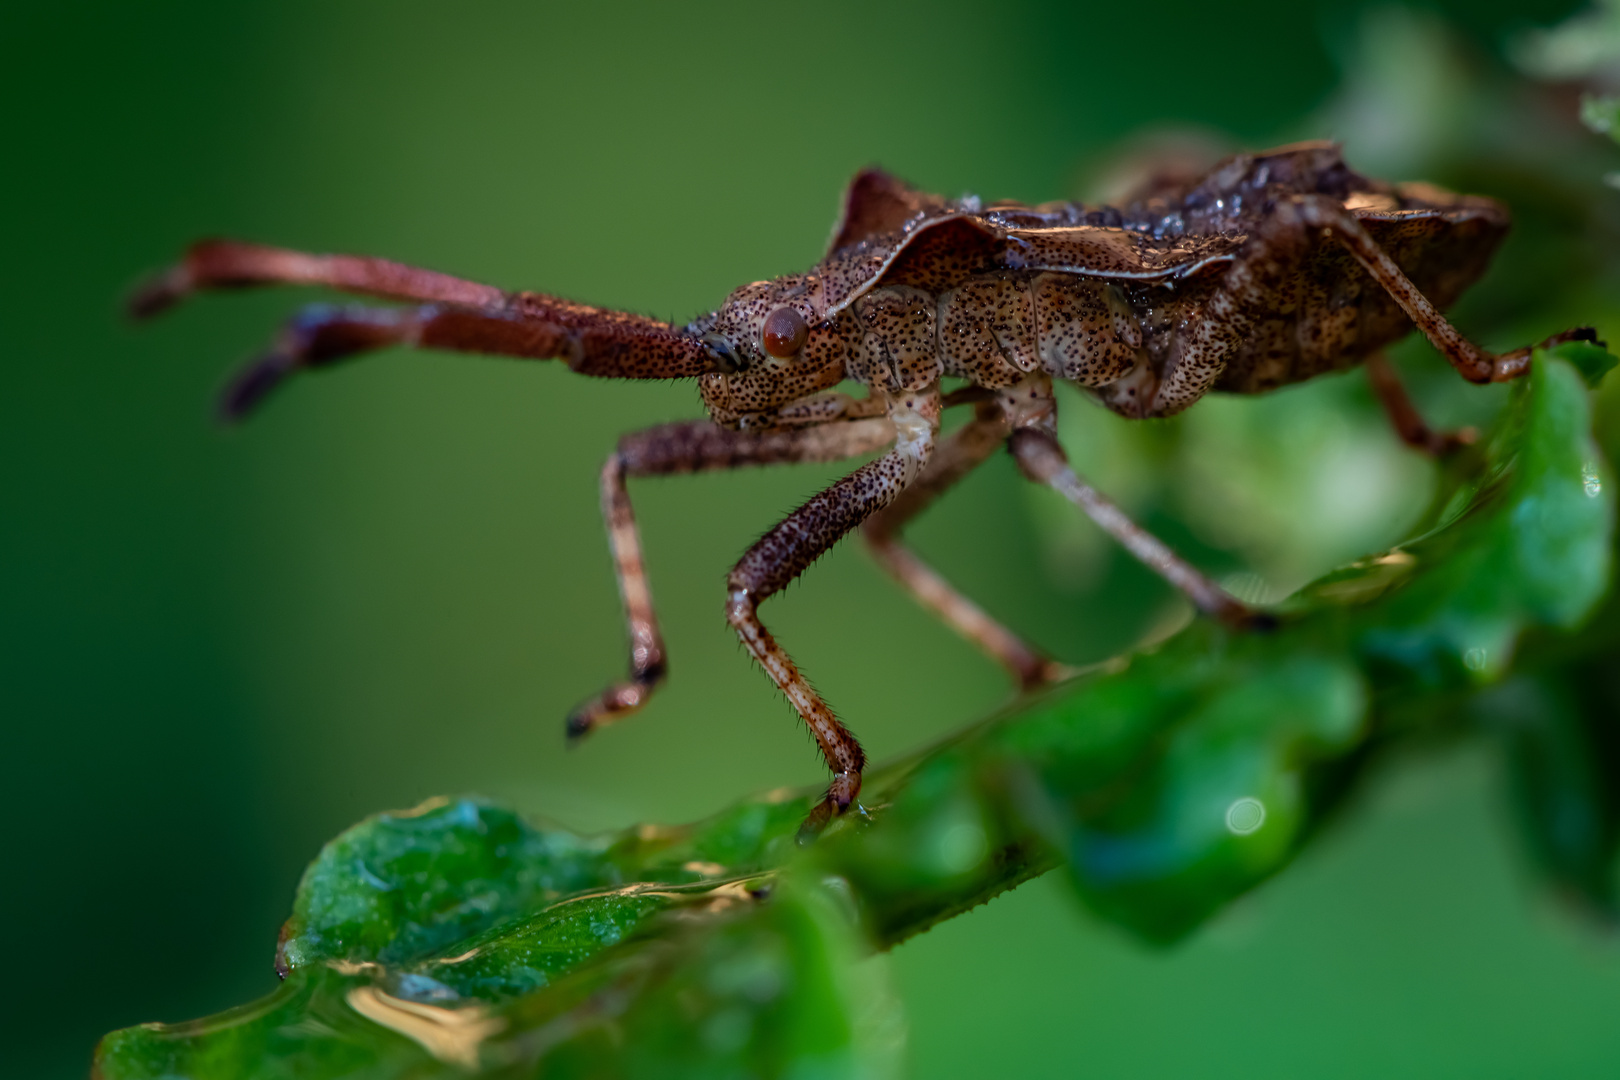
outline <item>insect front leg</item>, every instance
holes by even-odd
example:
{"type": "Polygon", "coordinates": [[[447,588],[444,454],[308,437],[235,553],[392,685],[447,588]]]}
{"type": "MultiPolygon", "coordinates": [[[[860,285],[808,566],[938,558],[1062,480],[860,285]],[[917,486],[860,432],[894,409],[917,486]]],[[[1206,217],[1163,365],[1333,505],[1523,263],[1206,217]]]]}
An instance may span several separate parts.
{"type": "Polygon", "coordinates": [[[807,840],[858,797],[865,755],[854,735],[845,727],[759,620],[757,607],[800,575],[812,562],[863,521],[893,502],[917,477],[931,457],[939,415],[938,389],[902,395],[890,405],[889,415],[896,433],[894,447],[882,457],[858,469],[810,499],[762,537],[741,558],[728,576],[727,619],[745,646],[789,700],[813,734],[834,777],[825,796],[806,821],[800,837],[807,840]]]}
{"type": "Polygon", "coordinates": [[[1444,456],[1475,441],[1478,433],[1472,428],[1465,428],[1455,432],[1436,431],[1428,425],[1410,398],[1397,373],[1381,351],[1366,359],[1365,366],[1369,382],[1398,436],[1410,447],[1436,457],[1444,456]]]}
{"type": "Polygon", "coordinates": [[[987,401],[977,404],[974,418],[940,444],[916,482],[905,489],[892,504],[867,518],[861,531],[879,564],[926,608],[1008,670],[1024,690],[1064,678],[1073,670],[1041,654],[960,593],[902,543],[899,535],[906,523],[981,464],[1005,442],[1010,429],[1008,417],[997,404],[987,401]]]}
{"type": "MultiPolygon", "coordinates": [[[[1464,378],[1476,383],[1504,382],[1526,374],[1533,348],[1527,346],[1496,356],[1468,340],[1454,328],[1341,202],[1324,196],[1301,195],[1288,202],[1279,203],[1265,230],[1273,233],[1303,227],[1327,229],[1382,286],[1432,344],[1464,378]]],[[[1596,332],[1590,328],[1577,328],[1551,336],[1541,344],[1542,349],[1573,340],[1596,341],[1596,332]]]]}
{"type": "Polygon", "coordinates": [[[1174,552],[1169,546],[1129,518],[1120,508],[1076,475],[1055,435],[1055,407],[1049,380],[1041,378],[1028,380],[1005,393],[1004,406],[1012,414],[1014,429],[1008,439],[1009,448],[1025,477],[1051,487],[1073,503],[1128,552],[1188,597],[1198,610],[1239,628],[1265,628],[1274,624],[1274,617],[1246,606],[1174,552]]]}
{"type": "Polygon", "coordinates": [[[566,731],[571,740],[634,712],[644,705],[667,674],[667,655],[657,621],[644,564],[640,539],[626,482],[630,478],[725,470],[748,466],[838,460],[877,450],[894,439],[894,424],[881,417],[796,430],[753,432],[725,430],[709,421],[690,421],[661,425],[623,437],[605,463],[601,475],[602,508],[630,639],[630,676],[578,706],[567,718],[566,731]]]}

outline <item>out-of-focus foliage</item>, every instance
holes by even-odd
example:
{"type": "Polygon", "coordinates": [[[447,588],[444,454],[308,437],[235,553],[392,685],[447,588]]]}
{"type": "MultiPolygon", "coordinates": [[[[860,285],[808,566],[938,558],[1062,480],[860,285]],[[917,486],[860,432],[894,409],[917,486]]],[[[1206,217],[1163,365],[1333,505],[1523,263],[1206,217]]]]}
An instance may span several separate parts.
{"type": "Polygon", "coordinates": [[[1513,60],[1525,73],[1549,82],[1589,81],[1604,86],[1620,84],[1620,4],[1612,0],[1596,0],[1588,10],[1553,28],[1530,30],[1520,35],[1512,44],[1509,51],[1513,60]]]}
{"type": "MultiPolygon", "coordinates": [[[[1612,336],[1620,307],[1620,154],[1620,3],[1602,0],[1560,26],[1523,31],[1506,43],[1514,74],[1478,55],[1438,16],[1397,7],[1368,10],[1338,48],[1345,75],[1340,89],[1320,110],[1282,136],[1307,139],[1329,133],[1345,143],[1351,165],[1373,176],[1428,179],[1457,190],[1488,190],[1512,206],[1516,229],[1488,278],[1459,305],[1458,320],[1486,342],[1505,347],[1570,322],[1591,322],[1612,336]]],[[[1228,567],[1227,586],[1257,599],[1275,598],[1349,554],[1339,545],[1408,528],[1447,477],[1396,448],[1383,417],[1359,380],[1322,380],[1263,401],[1213,401],[1162,426],[1122,424],[1098,410],[1070,410],[1062,421],[1078,465],[1164,531],[1206,544],[1205,564],[1228,567]]],[[[1612,599],[1580,634],[1555,648],[1538,635],[1527,656],[1572,652],[1584,659],[1517,677],[1471,706],[1484,731],[1500,740],[1512,798],[1530,856],[1594,913],[1614,917],[1620,772],[1616,772],[1613,717],[1620,714],[1620,618],[1612,599]]],[[[1463,385],[1414,337],[1392,351],[1428,417],[1446,426],[1488,423],[1502,396],[1463,385]]],[[[1058,571],[1099,577],[1120,564],[1100,537],[1034,491],[1050,557],[1058,571]]],[[[1620,440],[1620,401],[1612,385],[1598,400],[1598,428],[1612,461],[1620,440]]],[[[1614,361],[1596,350],[1581,369],[1595,384],[1614,361]]],[[[1178,144],[1208,155],[1229,148],[1201,137],[1178,144]]],[[[1178,598],[1166,596],[1167,607],[1187,617],[1178,598]]]]}
{"type": "Polygon", "coordinates": [[[108,1035],[97,1058],[103,1080],[150,1077],[519,1075],[889,1075],[897,1062],[898,1010],[870,948],[887,946],[1058,864],[1093,911],[1152,940],[1174,940],[1286,864],[1341,802],[1379,746],[1469,711],[1511,715],[1533,832],[1554,875],[1599,906],[1610,902],[1615,818],[1577,703],[1525,673],[1504,684],[1526,630],[1556,635],[1580,625],[1608,586],[1614,483],[1590,434],[1587,378],[1564,358],[1539,353],[1487,442],[1460,464],[1434,524],[1409,542],[1321,577],[1281,605],[1282,626],[1271,634],[1237,633],[1201,620],[1157,647],[1086,673],[934,749],[876,771],[868,783],[865,813],[847,815],[809,848],[793,841],[814,791],[756,798],[690,827],[645,827],[588,839],[475,800],[442,800],[368,820],[329,844],[305,875],[277,959],[287,982],[265,1001],[195,1024],[138,1027],[108,1035]],[[1505,708],[1512,696],[1537,696],[1535,707],[1505,708]]]}
{"type": "MultiPolygon", "coordinates": [[[[1350,166],[1368,175],[1394,180],[1423,179],[1459,191],[1490,191],[1512,207],[1515,229],[1488,277],[1459,304],[1458,320],[1475,336],[1496,347],[1510,348],[1572,322],[1602,322],[1620,295],[1620,201],[1602,179],[1620,167],[1615,149],[1576,122],[1578,91],[1510,76],[1469,50],[1442,18],[1396,6],[1366,11],[1336,45],[1344,75],[1340,90],[1313,114],[1276,136],[1276,142],[1330,136],[1344,143],[1350,166]]],[[[1321,379],[1262,399],[1213,397],[1173,420],[1143,424],[1122,420],[1075,397],[1059,417],[1063,437],[1079,470],[1141,517],[1227,575],[1225,585],[1252,600],[1276,599],[1354,555],[1403,534],[1423,513],[1435,491],[1438,470],[1389,438],[1388,423],[1360,377],[1321,379]]],[[[1416,334],[1391,351],[1431,421],[1450,428],[1488,423],[1504,395],[1463,384],[1416,334]]],[[[1087,584],[1117,572],[1125,561],[1099,532],[1038,488],[1026,495],[1045,531],[1048,563],[1058,579],[1087,584]]],[[[1239,146],[1203,132],[1170,132],[1146,143],[1149,152],[1208,162],[1239,146]]],[[[1083,186],[1088,198],[1117,194],[1122,184],[1113,176],[1083,186]]],[[[1583,22],[1533,40],[1595,39],[1583,22]]],[[[1165,592],[1167,621],[1187,611],[1179,599],[1165,592]]],[[[1602,56],[1620,56],[1620,44],[1610,44],[1602,56]]]]}
{"type": "MultiPolygon", "coordinates": [[[[1187,620],[1181,601],[1164,591],[1152,648],[870,776],[867,821],[843,821],[808,853],[790,840],[811,798],[802,792],[745,801],[700,824],[584,837],[473,799],[441,801],[365,821],[329,844],[305,876],[277,956],[287,980],[269,999],[200,1022],[124,1029],[106,1038],[98,1058],[102,1077],[544,1075],[882,1075],[894,1071],[902,1025],[879,949],[1059,865],[1093,912],[1150,940],[1174,940],[1282,867],[1335,816],[1378,762],[1404,747],[1467,737],[1495,740],[1526,851],[1557,890],[1600,919],[1615,917],[1620,840],[1619,605],[1604,590],[1612,479],[1585,435],[1582,381],[1571,369],[1538,361],[1535,387],[1466,387],[1414,339],[1394,356],[1428,416],[1442,426],[1479,425],[1491,443],[1440,469],[1399,448],[1358,377],[1327,378],[1263,400],[1210,400],[1172,422],[1129,425],[1075,400],[1065,404],[1063,435],[1083,471],[1247,598],[1284,602],[1291,618],[1277,635],[1247,639],[1187,620]],[[1415,532],[1415,540],[1330,573],[1329,568],[1415,532]]],[[[1614,5],[1592,21],[1526,40],[1513,55],[1541,84],[1494,69],[1433,17],[1383,9],[1342,40],[1343,88],[1315,115],[1277,138],[1337,136],[1363,172],[1497,194],[1513,207],[1518,228],[1492,273],[1460,306],[1457,322],[1488,345],[1505,348],[1579,322],[1615,333],[1620,202],[1603,181],[1619,166],[1614,147],[1575,123],[1582,92],[1589,124],[1602,127],[1615,81],[1614,5]],[[1557,68],[1531,57],[1586,56],[1557,68]]],[[[1033,490],[1050,569],[1075,595],[1133,572],[1072,510],[1033,490]]],[[[1597,429],[1612,461],[1620,445],[1620,379],[1595,397],[1597,429]]],[[[1563,352],[1588,381],[1601,375],[1589,349],[1563,352]]]]}

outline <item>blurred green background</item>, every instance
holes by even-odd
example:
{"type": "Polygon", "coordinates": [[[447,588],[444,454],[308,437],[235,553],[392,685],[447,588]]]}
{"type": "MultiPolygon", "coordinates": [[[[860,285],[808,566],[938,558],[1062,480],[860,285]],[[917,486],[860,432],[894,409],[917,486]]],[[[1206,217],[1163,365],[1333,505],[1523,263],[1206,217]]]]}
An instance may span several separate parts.
{"type": "MultiPolygon", "coordinates": [[[[745,661],[719,615],[723,572],[751,539],[837,471],[810,467],[640,483],[634,492],[673,662],[673,679],[644,715],[565,753],[560,724],[568,707],[622,672],[623,633],[596,505],[596,470],[619,432],[699,412],[691,386],[591,383],[556,366],[394,352],[296,383],[240,431],[210,423],[210,393],[305,297],[282,292],[205,299],[139,331],[123,325],[114,303],[131,281],[204,234],[371,254],[683,320],[745,281],[806,267],[819,256],[846,176],[875,161],[934,190],[1037,201],[1074,194],[1122,138],[1163,125],[1194,125],[1246,145],[1306,134],[1346,137],[1352,164],[1399,162],[1366,118],[1329,105],[1370,25],[1394,37],[1449,26],[1457,56],[1487,68],[1511,33],[1568,15],[1571,2],[1429,4],[1429,21],[1305,3],[980,6],[545,5],[516,3],[25,5],[7,16],[4,343],[0,380],[0,753],[12,805],[0,914],[12,942],[0,1013],[0,1075],[81,1076],[98,1034],[133,1022],[201,1016],[269,990],[271,950],[299,872],[323,841],[366,813],[444,792],[479,790],[585,829],[697,817],[750,790],[819,780],[818,757],[766,680],[745,661]]],[[[1538,895],[1504,830],[1490,756],[1476,750],[1396,769],[1303,863],[1175,952],[1149,951],[1083,915],[1054,882],[1039,881],[897,949],[915,1076],[1604,1076],[1620,1064],[1620,953],[1538,895]]],[[[1251,506],[1247,534],[1210,506],[1152,499],[1153,432],[1127,444],[1071,401],[1064,429],[1082,461],[1205,563],[1277,592],[1340,558],[1394,539],[1427,498],[1429,467],[1391,447],[1358,380],[1337,379],[1261,402],[1217,402],[1159,463],[1219,460],[1233,415],[1276,417],[1272,470],[1356,466],[1356,498],[1251,506]]],[[[851,543],[769,607],[769,622],[880,759],[939,736],[1006,700],[1002,674],[916,610],[851,543]]],[[[1070,661],[1099,660],[1178,615],[1162,587],[1062,521],[997,459],[917,527],[917,546],[991,610],[1070,661]]],[[[1312,474],[1270,480],[1293,491],[1343,490],[1312,474]]],[[[1420,348],[1408,353],[1420,389],[1437,373],[1420,348]]]]}

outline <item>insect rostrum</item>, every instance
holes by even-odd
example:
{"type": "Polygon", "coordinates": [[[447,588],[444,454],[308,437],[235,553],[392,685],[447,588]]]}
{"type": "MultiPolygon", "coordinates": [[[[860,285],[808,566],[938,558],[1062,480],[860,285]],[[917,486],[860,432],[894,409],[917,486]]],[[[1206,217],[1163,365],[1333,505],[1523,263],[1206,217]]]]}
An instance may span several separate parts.
{"type": "MultiPolygon", "coordinates": [[[[960,595],[899,541],[905,522],[1004,444],[1028,478],[1054,487],[1210,615],[1240,625],[1267,625],[1269,618],[1232,598],[1076,476],[1055,437],[1053,379],[1068,380],[1126,418],[1163,417],[1181,411],[1212,390],[1254,394],[1368,361],[1375,389],[1407,443],[1437,453],[1457,440],[1426,428],[1377,351],[1417,326],[1465,379],[1480,383],[1516,379],[1529,368],[1529,348],[1493,356],[1464,339],[1439,313],[1482,274],[1508,226],[1507,209],[1487,198],[1454,195],[1427,185],[1378,183],[1349,170],[1334,144],[1307,143],[1229,159],[1195,182],[1152,180],[1118,209],[1061,202],[1035,206],[927,196],[876,170],[851,181],[827,256],[808,272],[742,286],[714,311],[683,327],[531,293],[515,293],[369,257],[313,255],[233,242],[204,242],[135,294],[134,313],[152,315],[194,290],[284,282],[314,284],[413,303],[409,307],[313,307],[289,323],[270,351],[234,379],[221,404],[228,417],[243,416],[288,374],[396,344],[567,362],[575,372],[605,378],[695,378],[710,418],[669,424],[623,437],[601,472],[603,506],[631,639],[630,677],[579,706],[567,720],[572,737],[640,709],[668,671],[626,482],[637,477],[883,454],[813,497],[748,549],[728,576],[725,618],[809,726],[835,778],[805,827],[807,837],[857,799],[865,757],[857,740],[810,686],[758,617],[758,607],[858,526],[882,565],[920,601],[1031,688],[1065,672],[960,595]],[[941,409],[970,404],[974,418],[947,438],[938,438],[941,409]],[[867,388],[863,398],[832,389],[847,378],[867,388]],[[942,377],[966,380],[964,389],[942,393],[942,377]]],[[[1585,328],[1548,339],[1594,338],[1585,328]]]]}

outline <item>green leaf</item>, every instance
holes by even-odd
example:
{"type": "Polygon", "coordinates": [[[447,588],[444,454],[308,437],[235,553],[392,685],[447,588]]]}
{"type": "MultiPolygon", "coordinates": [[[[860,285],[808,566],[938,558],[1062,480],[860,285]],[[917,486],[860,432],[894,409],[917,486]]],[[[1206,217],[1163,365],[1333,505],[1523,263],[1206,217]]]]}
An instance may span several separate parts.
{"type": "MultiPolygon", "coordinates": [[[[339,960],[311,962],[294,971],[278,991],[260,1002],[198,1023],[130,1028],[108,1035],[97,1052],[100,1077],[261,1077],[267,1080],[349,1076],[430,1078],[480,1075],[671,1077],[779,1076],[876,1078],[896,1073],[902,1021],[881,967],[865,959],[847,904],[820,887],[798,882],[773,890],[767,903],[736,883],[679,891],[672,903],[686,918],[664,917],[567,975],[532,987],[517,979],[484,1000],[470,1000],[418,976],[418,970],[339,960]]],[[[514,940],[535,926],[530,919],[513,936],[491,935],[467,950],[495,948],[502,958],[485,971],[520,962],[527,948],[514,940]]],[[[571,936],[601,917],[605,905],[572,903],[570,913],[552,922],[571,936]]]]}
{"type": "Polygon", "coordinates": [[[1082,897],[1099,913],[1154,940],[1172,940],[1287,863],[1348,790],[1375,737],[1448,709],[1455,697],[1497,680],[1509,669],[1520,633],[1531,626],[1571,627],[1590,612],[1608,584],[1613,486],[1600,480],[1599,454],[1588,432],[1588,398],[1583,382],[1568,365],[1539,356],[1486,452],[1444,511],[1441,525],[1395,550],[1359,561],[1314,583],[1284,606],[1286,625],[1274,634],[1239,633],[1202,620],[1149,654],[1066,685],[926,760],[866,834],[832,840],[830,860],[853,878],[880,939],[893,940],[961,907],[960,893],[981,896],[1041,865],[1042,850],[1061,854],[1082,897]],[[984,861],[971,871],[945,871],[926,853],[939,849],[947,820],[983,830],[984,861]]]}
{"type": "Polygon", "coordinates": [[[1612,661],[1584,670],[1518,676],[1476,701],[1472,709],[1485,722],[1501,732],[1515,817],[1522,841],[1538,869],[1563,892],[1605,923],[1620,920],[1620,725],[1614,723],[1617,707],[1612,661]]]}
{"type": "Polygon", "coordinates": [[[1364,739],[1368,722],[1368,686],[1353,664],[1312,648],[1286,649],[1271,642],[1215,641],[1217,662],[1190,666],[1181,647],[1139,660],[1131,672],[1095,683],[1088,691],[1055,700],[1049,710],[1007,733],[1012,750],[1033,768],[1024,797],[1037,805],[1044,833],[1065,855],[1072,880],[1093,910],[1154,940],[1175,939],[1284,863],[1319,813],[1307,774],[1312,763],[1340,759],[1364,739]],[[1095,722],[1111,736],[1103,746],[1077,745],[1073,734],[1095,722]]]}
{"type": "MultiPolygon", "coordinates": [[[[1471,457],[1433,526],[1409,542],[1325,576],[1283,604],[1276,632],[1244,634],[1201,620],[1155,648],[1096,668],[932,748],[867,774],[863,811],[844,815],[807,849],[793,839],[817,792],[750,799],[702,822],[585,838],[474,799],[444,800],[367,820],[328,844],[303,878],[278,956],[287,981],[264,1001],[197,1023],[124,1029],[105,1038],[97,1062],[101,1078],[535,1075],[883,1076],[896,1068],[899,1016],[872,950],[905,938],[1052,867],[1062,866],[1086,905],[1150,940],[1174,940],[1288,864],[1342,802],[1382,745],[1454,721],[1481,692],[1503,695],[1525,631],[1540,627],[1537,649],[1575,648],[1574,629],[1604,596],[1611,558],[1613,485],[1590,434],[1587,383],[1569,361],[1538,354],[1488,445],[1471,457]]],[[[1553,705],[1513,730],[1530,837],[1555,876],[1601,897],[1617,830],[1605,774],[1583,773],[1589,731],[1553,705]]],[[[1548,654],[1569,665],[1594,662],[1578,652],[1548,654]]]]}
{"type": "Polygon", "coordinates": [[[1604,377],[1617,363],[1617,359],[1603,347],[1585,342],[1569,342],[1557,347],[1552,354],[1570,363],[1582,376],[1589,387],[1595,389],[1599,387],[1604,377]]]}
{"type": "Polygon", "coordinates": [[[536,828],[511,811],[478,799],[434,799],[413,810],[375,815],[330,842],[306,871],[278,949],[277,968],[282,974],[314,960],[399,962],[423,956],[442,946],[468,938],[504,919],[567,893],[620,882],[617,870],[604,856],[605,844],[591,844],[565,831],[536,828]]]}

